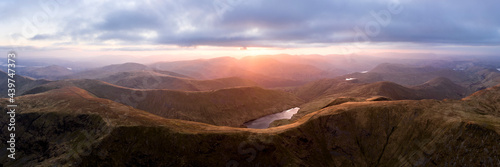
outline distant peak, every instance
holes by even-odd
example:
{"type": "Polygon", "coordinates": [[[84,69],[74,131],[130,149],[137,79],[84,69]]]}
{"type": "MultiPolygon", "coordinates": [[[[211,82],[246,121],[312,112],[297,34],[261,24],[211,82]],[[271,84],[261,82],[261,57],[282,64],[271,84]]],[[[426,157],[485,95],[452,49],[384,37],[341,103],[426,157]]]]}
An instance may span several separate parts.
{"type": "Polygon", "coordinates": [[[147,68],[147,66],[142,64],[130,62],[126,63],[120,64],[115,64],[103,67],[103,69],[108,69],[125,68],[147,68]]]}
{"type": "Polygon", "coordinates": [[[451,85],[449,84],[455,85],[455,83],[449,79],[445,77],[437,77],[435,78],[434,78],[424,83],[424,84],[435,85],[451,85]]]}
{"type": "Polygon", "coordinates": [[[118,64],[119,65],[132,65],[141,66],[145,66],[145,65],[138,63],[130,62],[126,62],[128,63],[118,64]]]}

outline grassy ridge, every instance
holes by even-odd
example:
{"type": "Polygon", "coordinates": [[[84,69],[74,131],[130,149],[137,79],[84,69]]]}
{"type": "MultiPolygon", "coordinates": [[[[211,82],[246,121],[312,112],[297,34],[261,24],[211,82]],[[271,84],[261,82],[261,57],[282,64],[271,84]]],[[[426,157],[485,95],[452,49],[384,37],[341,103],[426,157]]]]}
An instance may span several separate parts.
{"type": "Polygon", "coordinates": [[[224,166],[234,164],[245,166],[263,165],[268,166],[384,166],[429,165],[441,166],[451,163],[472,166],[494,166],[499,163],[500,154],[498,150],[500,138],[500,119],[495,108],[478,108],[478,104],[499,105],[498,96],[500,87],[495,87],[475,94],[467,99],[442,101],[432,100],[408,101],[388,101],[345,103],[325,108],[307,115],[292,124],[263,130],[223,127],[179,120],[166,119],[104,99],[97,98],[79,88],[68,88],[18,98],[21,104],[28,107],[19,115],[53,113],[53,116],[41,118],[55,122],[83,117],[80,115],[97,115],[108,122],[104,124],[93,121],[80,122],[79,129],[61,129],[57,132],[31,130],[46,126],[42,124],[19,124],[27,132],[19,136],[20,142],[29,145],[33,148],[45,145],[48,150],[59,149],[61,154],[55,158],[51,156],[38,156],[44,151],[26,152],[22,153],[44,158],[10,162],[5,165],[58,164],[66,165],[70,162],[77,162],[83,166],[124,166],[128,165],[141,166],[224,166]],[[74,135],[60,135],[72,132],[92,131],[103,126],[113,127],[108,131],[99,131],[90,137],[99,140],[94,140],[88,151],[82,153],[72,161],[65,157],[72,142],[78,141],[74,135]],[[75,104],[79,108],[85,106],[82,110],[72,110],[75,104]],[[59,143],[51,142],[53,137],[58,137],[59,143]],[[120,118],[119,115],[126,115],[127,118],[120,118]],[[60,146],[61,142],[69,144],[60,146]],[[129,108],[128,113],[123,107],[129,108]]]}
{"type": "Polygon", "coordinates": [[[35,88],[28,93],[34,94],[49,90],[71,86],[75,86],[85,90],[100,98],[108,99],[140,109],[166,118],[181,119],[219,125],[240,127],[245,122],[267,115],[279,112],[302,104],[301,100],[293,95],[282,91],[265,89],[257,87],[243,87],[223,89],[211,91],[200,91],[192,92],[169,90],[154,90],[132,89],[118,86],[95,80],[65,80],[51,83],[35,88]]]}
{"type": "Polygon", "coordinates": [[[99,80],[103,81],[120,86],[131,88],[140,89],[168,89],[175,90],[196,91],[215,90],[219,89],[236,87],[247,86],[256,86],[257,84],[252,81],[236,77],[214,79],[210,80],[199,80],[179,77],[163,74],[157,72],[151,71],[136,71],[132,72],[122,72],[107,76],[103,78],[99,78],[99,80]]]}

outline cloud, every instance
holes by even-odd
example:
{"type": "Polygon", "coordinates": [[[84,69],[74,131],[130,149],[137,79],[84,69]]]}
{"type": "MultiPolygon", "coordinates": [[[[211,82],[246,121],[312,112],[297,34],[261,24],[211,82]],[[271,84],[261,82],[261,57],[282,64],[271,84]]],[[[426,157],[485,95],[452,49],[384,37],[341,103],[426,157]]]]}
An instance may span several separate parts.
{"type": "MultiPolygon", "coordinates": [[[[306,47],[312,45],[334,45],[340,43],[352,43],[363,39],[373,43],[384,42],[437,43],[463,45],[500,45],[500,13],[495,8],[500,6],[500,1],[488,0],[479,3],[472,1],[462,1],[400,0],[401,12],[390,13],[387,25],[380,22],[389,10],[388,4],[395,1],[378,0],[374,1],[312,0],[308,1],[296,0],[257,0],[253,1],[233,0],[199,1],[192,0],[176,1],[151,1],[99,1],[83,3],[59,8],[61,14],[51,19],[56,26],[55,32],[41,33],[31,38],[31,40],[60,40],[64,38],[71,40],[66,42],[100,43],[112,40],[130,44],[163,44],[183,46],[195,46],[199,45],[248,47],[253,46],[276,47],[306,47]],[[365,38],[360,38],[360,31],[365,38]]],[[[29,5],[22,9],[19,17],[31,18],[30,9],[40,9],[35,5],[29,5]]],[[[17,4],[13,0],[0,4],[1,9],[17,4]]],[[[8,18],[3,21],[14,20],[10,13],[8,18]]]]}

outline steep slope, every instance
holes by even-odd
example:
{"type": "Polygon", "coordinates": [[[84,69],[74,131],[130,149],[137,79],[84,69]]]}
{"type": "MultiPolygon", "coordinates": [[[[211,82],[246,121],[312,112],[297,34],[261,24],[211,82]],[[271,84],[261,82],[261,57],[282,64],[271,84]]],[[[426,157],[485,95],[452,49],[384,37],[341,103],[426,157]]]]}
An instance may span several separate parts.
{"type": "Polygon", "coordinates": [[[297,114],[292,117],[292,121],[311,113],[331,105],[336,105],[351,101],[364,101],[370,98],[382,96],[388,99],[396,100],[421,99],[425,98],[418,96],[415,90],[390,82],[385,81],[372,83],[359,83],[336,79],[330,79],[328,80],[322,80],[310,83],[299,88],[294,92],[299,98],[304,99],[307,103],[301,105],[297,114]]]}
{"type": "Polygon", "coordinates": [[[479,91],[463,99],[468,103],[468,104],[477,108],[478,108],[475,112],[480,114],[489,115],[493,115],[499,117],[500,117],[500,92],[500,85],[499,85],[479,91]]]}
{"type": "Polygon", "coordinates": [[[108,99],[167,118],[181,119],[219,125],[240,127],[245,122],[267,115],[279,112],[289,108],[295,107],[301,104],[301,100],[289,93],[275,90],[269,90],[257,87],[244,87],[223,89],[212,91],[202,91],[192,92],[169,90],[143,90],[126,88],[95,80],[65,80],[51,83],[37,87],[26,93],[33,94],[43,92],[49,90],[73,86],[81,88],[91,93],[100,98],[108,99]]]}
{"type": "MultiPolygon", "coordinates": [[[[328,107],[303,117],[293,124],[263,130],[221,127],[185,121],[164,119],[108,100],[96,98],[80,89],[56,90],[40,94],[20,97],[18,101],[27,108],[19,113],[20,121],[18,125],[24,133],[19,134],[19,154],[26,158],[13,161],[7,160],[5,155],[1,156],[0,162],[6,166],[59,165],[88,166],[251,166],[259,165],[264,166],[440,166],[453,165],[476,166],[498,166],[500,162],[500,118],[492,113],[498,112],[493,108],[477,108],[477,104],[483,103],[498,107],[499,103],[500,86],[477,93],[464,100],[438,101],[434,100],[365,102],[349,103],[328,107]],[[126,119],[120,118],[124,114],[126,119]]],[[[7,133],[0,133],[1,138],[5,140],[7,133]]],[[[2,142],[0,146],[5,148],[7,143],[2,142]]],[[[5,120],[6,116],[2,114],[0,119],[5,120]]]]}
{"type": "Polygon", "coordinates": [[[174,90],[197,91],[212,90],[235,87],[248,86],[256,86],[257,84],[251,81],[235,77],[229,78],[224,78],[209,80],[198,80],[178,77],[167,75],[152,71],[136,71],[132,72],[121,72],[102,78],[97,79],[103,81],[120,86],[131,88],[142,89],[169,89],[174,90]]]}
{"type": "MultiPolygon", "coordinates": [[[[27,77],[19,75],[15,75],[15,86],[16,96],[20,95],[34,87],[44,84],[48,83],[51,81],[45,80],[37,80],[27,77]]],[[[0,95],[1,98],[4,98],[8,96],[7,92],[8,88],[8,79],[10,78],[6,72],[2,71],[0,71],[0,92],[5,92],[1,94],[0,95]]]]}
{"type": "MultiPolygon", "coordinates": [[[[8,159],[5,151],[0,152],[0,166],[53,166],[56,164],[74,165],[80,163],[83,156],[88,155],[90,150],[98,144],[105,136],[110,134],[116,126],[161,126],[167,124],[171,121],[175,122],[168,124],[172,127],[183,125],[181,120],[168,120],[138,109],[108,100],[96,97],[84,90],[76,87],[66,87],[68,88],[58,89],[34,95],[29,95],[16,98],[19,107],[16,114],[16,155],[17,161],[12,161],[8,159]]],[[[3,141],[9,140],[7,129],[7,124],[1,124],[2,131],[0,138],[3,141]]],[[[2,122],[7,122],[7,114],[1,114],[0,118],[2,122]]],[[[2,141],[1,148],[7,147],[2,141]]],[[[3,101],[7,101],[2,99],[2,106],[6,105],[3,101]]],[[[191,123],[194,127],[198,123],[191,123]]],[[[6,108],[0,107],[2,111],[6,108]]]]}
{"type": "Polygon", "coordinates": [[[499,71],[496,69],[481,69],[472,75],[477,77],[477,81],[469,85],[469,90],[473,92],[487,88],[500,84],[500,71],[499,71]]]}
{"type": "MultiPolygon", "coordinates": [[[[475,107],[456,101],[444,103],[436,101],[419,101],[347,103],[337,107],[330,107],[307,116],[297,123],[284,127],[260,131],[240,132],[230,132],[223,135],[199,135],[186,141],[190,135],[170,141],[162,148],[154,148],[154,144],[150,145],[138,138],[132,143],[144,143],[134,147],[148,155],[155,155],[163,150],[169,150],[169,155],[189,155],[180,157],[169,157],[169,163],[175,164],[188,161],[192,165],[210,164],[217,166],[236,164],[245,165],[257,164],[275,166],[300,165],[323,166],[382,166],[433,165],[440,166],[448,163],[466,165],[477,165],[494,166],[500,164],[498,150],[500,138],[500,119],[492,115],[486,115],[474,114],[475,107]],[[190,147],[192,143],[204,142],[206,145],[190,147]],[[243,150],[254,150],[256,154],[247,154],[243,150]],[[183,147],[175,147],[176,143],[182,143],[183,147]],[[199,150],[192,154],[191,150],[199,150]]],[[[129,135],[141,135],[170,132],[160,129],[149,129],[143,133],[140,128],[121,129],[114,134],[133,133],[129,135]]],[[[100,144],[99,150],[104,151],[111,150],[121,152],[120,142],[116,144],[116,137],[111,137],[100,144]]],[[[112,158],[104,158],[98,159],[98,154],[92,154],[86,163],[91,164],[100,161],[111,164],[116,163],[124,163],[112,158]]],[[[169,135],[166,137],[157,137],[151,141],[165,141],[165,138],[175,139],[169,135]]],[[[129,160],[130,162],[148,163],[142,159],[129,160]]],[[[125,154],[123,158],[131,157],[135,154],[125,154]]],[[[497,89],[494,94],[500,94],[497,89]]]]}

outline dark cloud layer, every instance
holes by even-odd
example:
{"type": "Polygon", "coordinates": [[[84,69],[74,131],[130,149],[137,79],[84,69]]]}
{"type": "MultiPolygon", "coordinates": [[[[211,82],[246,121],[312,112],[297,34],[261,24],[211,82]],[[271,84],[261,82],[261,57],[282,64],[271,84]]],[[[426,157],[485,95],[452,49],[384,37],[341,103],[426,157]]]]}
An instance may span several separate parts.
{"type": "Polygon", "coordinates": [[[31,40],[50,40],[65,37],[73,40],[99,42],[114,40],[126,43],[170,44],[182,46],[208,45],[213,46],[254,46],[299,47],[312,44],[331,45],[339,43],[366,42],[402,42],[425,43],[439,43],[465,45],[500,45],[500,13],[497,9],[500,5],[500,1],[486,0],[480,2],[467,0],[451,0],[433,1],[429,0],[373,1],[364,0],[356,1],[332,0],[257,0],[253,1],[233,0],[200,1],[190,0],[182,1],[139,1],[132,5],[124,5],[120,2],[101,3],[97,5],[80,4],[84,7],[76,7],[63,10],[92,15],[88,17],[62,17],[58,22],[60,29],[53,34],[44,34],[35,36],[31,40]],[[388,5],[398,1],[400,11],[391,13],[388,5]]]}

